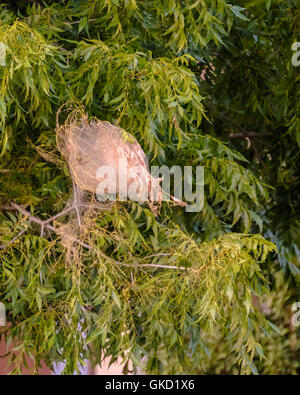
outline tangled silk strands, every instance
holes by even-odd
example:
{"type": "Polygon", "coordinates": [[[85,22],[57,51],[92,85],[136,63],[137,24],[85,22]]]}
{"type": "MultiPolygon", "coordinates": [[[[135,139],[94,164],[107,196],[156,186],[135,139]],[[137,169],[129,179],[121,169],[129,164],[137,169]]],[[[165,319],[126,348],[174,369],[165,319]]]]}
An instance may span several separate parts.
{"type": "Polygon", "coordinates": [[[105,180],[106,188],[104,192],[127,197],[131,185],[135,186],[133,199],[141,203],[147,202],[154,213],[156,213],[161,204],[162,196],[161,188],[159,184],[160,180],[151,176],[149,169],[147,158],[142,148],[134,137],[122,129],[105,121],[94,119],[88,123],[86,115],[79,118],[74,117],[57,129],[57,144],[60,151],[67,160],[71,173],[75,183],[81,190],[90,192],[95,194],[100,183],[105,180]],[[106,174],[99,175],[99,169],[111,169],[116,177],[111,177],[106,174]]]}
{"type": "MultiPolygon", "coordinates": [[[[64,125],[59,126],[58,121],[59,110],[57,114],[57,145],[61,153],[67,160],[75,186],[74,191],[74,200],[79,200],[89,192],[96,195],[102,201],[107,199],[108,194],[113,197],[113,201],[118,195],[119,200],[133,200],[139,203],[147,203],[156,216],[161,206],[163,192],[160,184],[161,178],[155,178],[150,174],[147,157],[137,140],[130,134],[123,129],[106,121],[101,121],[96,118],[89,120],[80,106],[71,112],[64,125]],[[99,184],[102,188],[99,193],[99,184]]],[[[186,206],[186,204],[170,195],[174,205],[186,206]]]]}

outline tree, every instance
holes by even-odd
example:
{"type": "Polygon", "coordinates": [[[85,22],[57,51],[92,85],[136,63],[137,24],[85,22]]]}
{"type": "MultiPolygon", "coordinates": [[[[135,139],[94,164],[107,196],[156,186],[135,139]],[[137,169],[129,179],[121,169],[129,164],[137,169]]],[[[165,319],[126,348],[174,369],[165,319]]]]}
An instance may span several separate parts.
{"type": "Polygon", "coordinates": [[[170,0],[137,1],[133,0],[18,2],[1,6],[0,20],[1,66],[0,108],[1,152],[0,216],[1,238],[0,298],[7,308],[7,319],[12,325],[2,331],[8,343],[14,340],[18,354],[10,354],[17,373],[25,355],[34,356],[37,366],[42,359],[50,366],[55,362],[66,361],[65,373],[73,373],[85,358],[99,364],[104,354],[115,360],[119,356],[137,366],[146,358],[145,371],[151,373],[299,373],[299,339],[289,329],[290,310],[282,305],[297,300],[299,293],[299,170],[297,164],[299,153],[299,78],[292,62],[292,44],[299,39],[299,14],[297,1],[280,1],[170,0]],[[85,114],[120,126],[137,138],[152,165],[204,166],[204,203],[202,211],[190,213],[165,201],[156,217],[147,206],[130,201],[116,203],[92,215],[84,214],[80,228],[72,211],[58,217],[74,192],[68,167],[58,151],[56,141],[56,113],[65,102],[83,106],[85,114]]]}

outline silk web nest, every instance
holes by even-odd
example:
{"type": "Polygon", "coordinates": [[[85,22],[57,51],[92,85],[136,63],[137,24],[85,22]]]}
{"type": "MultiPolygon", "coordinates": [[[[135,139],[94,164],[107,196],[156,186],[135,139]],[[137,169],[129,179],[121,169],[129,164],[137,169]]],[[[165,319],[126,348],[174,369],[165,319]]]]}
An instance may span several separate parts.
{"type": "MultiPolygon", "coordinates": [[[[134,200],[141,204],[147,203],[156,216],[161,206],[163,193],[160,184],[161,179],[155,178],[150,174],[147,157],[140,145],[134,137],[121,128],[108,122],[94,118],[90,120],[82,111],[75,110],[68,117],[63,127],[57,124],[57,144],[58,148],[67,161],[73,181],[75,207],[78,215],[81,209],[86,206],[86,196],[93,196],[93,206],[97,206],[98,202],[112,201],[112,197],[121,200],[134,200]]],[[[175,204],[181,205],[184,203],[175,199],[175,204]]]]}

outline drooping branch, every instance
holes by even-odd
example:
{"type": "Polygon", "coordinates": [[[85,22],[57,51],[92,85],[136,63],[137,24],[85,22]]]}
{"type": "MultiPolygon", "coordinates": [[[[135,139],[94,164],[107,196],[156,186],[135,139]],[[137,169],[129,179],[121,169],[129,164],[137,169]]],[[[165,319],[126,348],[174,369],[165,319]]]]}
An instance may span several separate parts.
{"type": "MultiPolygon", "coordinates": [[[[55,219],[56,219],[65,215],[75,208],[75,204],[71,205],[69,208],[65,209],[56,215],[52,217],[47,220],[43,220],[36,216],[31,214],[30,212],[19,205],[17,203],[11,202],[9,206],[3,206],[1,207],[10,210],[14,209],[20,212],[27,217],[28,221],[35,223],[41,226],[41,229],[47,229],[59,235],[60,235],[60,231],[49,223],[55,219]]],[[[173,269],[177,270],[201,272],[206,269],[206,265],[200,268],[192,268],[188,267],[171,265],[153,264],[141,263],[136,266],[141,267],[147,267],[169,269],[173,269]]],[[[74,242],[90,250],[94,249],[90,244],[85,243],[71,235],[68,235],[74,242]]],[[[166,256],[173,255],[170,253],[157,253],[159,254],[154,254],[141,258],[146,259],[153,258],[159,256],[166,256]]],[[[135,265],[118,261],[112,259],[113,263],[124,266],[134,268],[135,265]]],[[[9,244],[11,243],[21,236],[26,230],[22,230],[18,235],[14,237],[9,244]]],[[[104,254],[100,254],[107,259],[108,258],[104,254]]],[[[8,246],[6,245],[4,248],[8,246]]]]}
{"type": "MultiPolygon", "coordinates": [[[[71,207],[67,209],[66,209],[59,213],[55,216],[47,220],[42,220],[38,217],[33,215],[28,211],[19,205],[13,202],[10,203],[10,204],[12,208],[16,209],[17,210],[27,217],[29,222],[33,222],[41,226],[41,235],[44,228],[46,228],[55,233],[59,235],[60,233],[58,229],[51,225],[48,223],[54,220],[52,219],[56,219],[65,215],[75,207],[71,207]]],[[[74,242],[76,242],[86,248],[90,249],[93,248],[89,245],[77,239],[70,235],[74,240],[74,242]]]]}

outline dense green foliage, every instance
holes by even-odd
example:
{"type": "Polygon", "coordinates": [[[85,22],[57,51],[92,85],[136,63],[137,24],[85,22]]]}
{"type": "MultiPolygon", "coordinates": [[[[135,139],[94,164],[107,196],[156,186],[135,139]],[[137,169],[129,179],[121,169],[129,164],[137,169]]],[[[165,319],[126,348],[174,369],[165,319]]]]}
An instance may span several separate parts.
{"type": "Polygon", "coordinates": [[[18,2],[0,5],[0,127],[1,132],[0,193],[0,230],[1,234],[0,299],[6,306],[11,326],[3,332],[8,342],[14,340],[18,354],[12,356],[18,373],[24,355],[31,355],[51,366],[53,362],[67,361],[65,373],[72,373],[85,358],[98,364],[103,356],[122,357],[138,366],[143,358],[148,373],[300,373],[300,340],[290,326],[290,303],[299,300],[300,198],[299,158],[300,134],[299,68],[292,66],[292,44],[300,39],[299,5],[297,1],[271,0],[232,1],[218,0],[98,0],[70,1],[18,2]],[[15,202],[44,221],[63,209],[72,193],[72,183],[67,166],[56,147],[56,112],[65,102],[80,103],[88,115],[119,125],[135,136],[145,151],[151,165],[204,166],[205,176],[204,208],[199,213],[188,213],[182,208],[163,203],[160,215],[155,217],[146,205],[119,202],[91,217],[87,214],[80,230],[72,213],[51,223],[56,229],[40,233],[40,224],[9,205],[15,202]]]}

